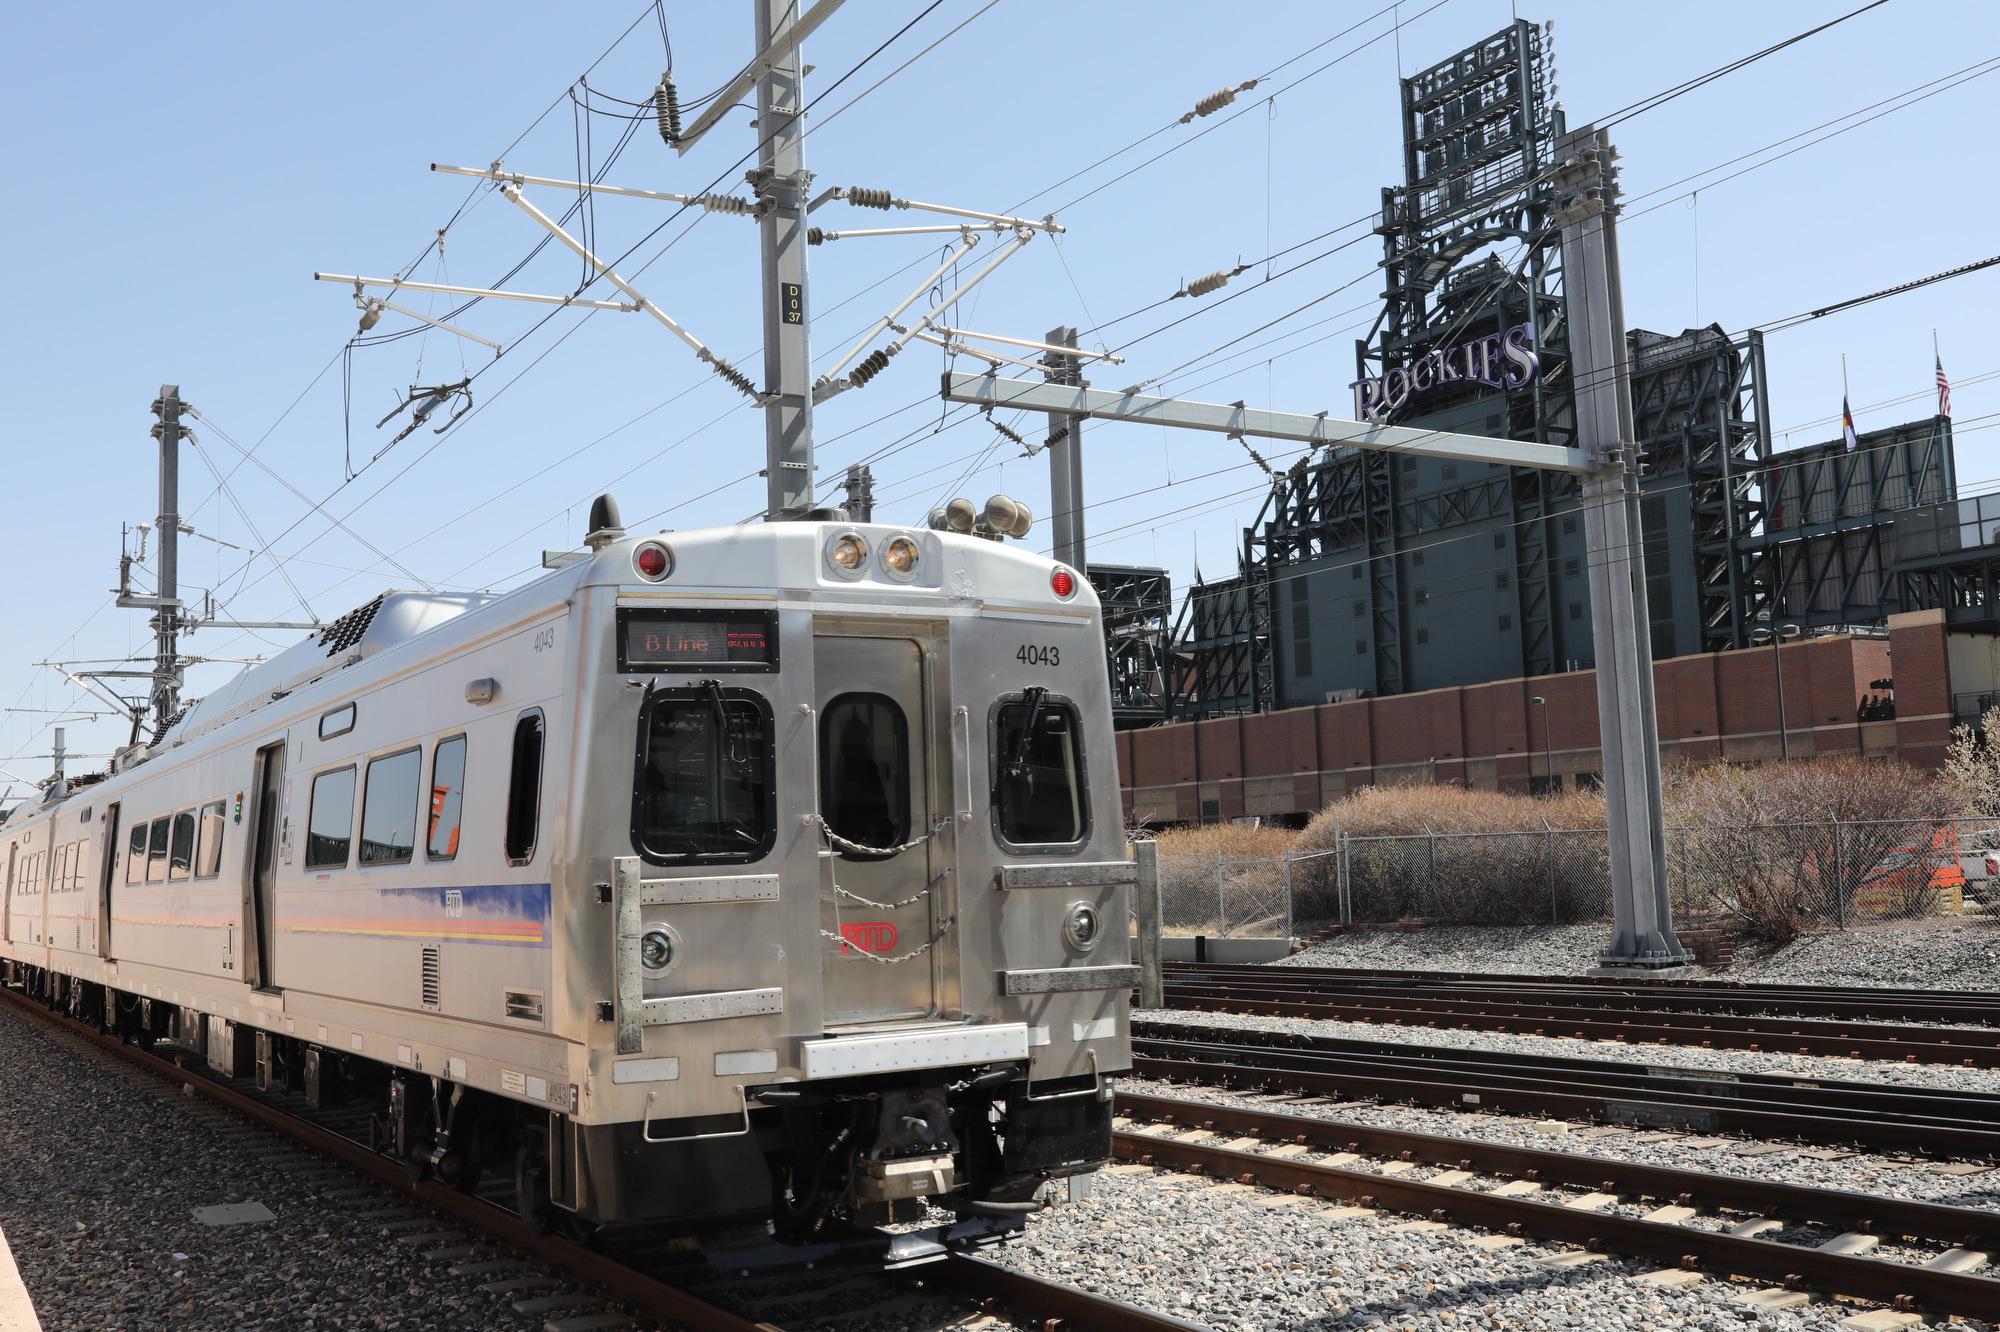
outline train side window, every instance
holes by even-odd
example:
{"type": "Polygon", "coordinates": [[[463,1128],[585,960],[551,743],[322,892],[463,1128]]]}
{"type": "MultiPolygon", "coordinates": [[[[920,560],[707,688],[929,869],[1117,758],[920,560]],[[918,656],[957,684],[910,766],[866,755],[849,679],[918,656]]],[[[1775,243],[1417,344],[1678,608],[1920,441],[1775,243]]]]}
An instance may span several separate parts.
{"type": "Polygon", "coordinates": [[[508,808],[505,829],[505,855],[511,865],[524,865],[533,860],[537,842],[544,745],[544,720],[540,710],[532,710],[519,716],[513,740],[508,808]]]}
{"type": "Polygon", "coordinates": [[[142,820],[134,822],[129,832],[125,881],[127,885],[143,883],[147,857],[148,823],[142,820]]]}
{"type": "Polygon", "coordinates": [[[1080,721],[1073,706],[1038,687],[995,705],[992,725],[993,803],[999,840],[1014,847],[1073,846],[1084,841],[1090,828],[1080,721]]]}
{"type": "Polygon", "coordinates": [[[465,765],[466,738],[462,735],[439,741],[433,756],[426,858],[433,861],[453,860],[457,854],[463,811],[463,792],[465,765]]]}
{"type": "Polygon", "coordinates": [[[169,879],[176,881],[188,880],[192,872],[195,844],[195,811],[185,810],[176,813],[172,818],[169,869],[169,879]]]}
{"type": "Polygon", "coordinates": [[[219,877],[225,824],[225,801],[217,800],[202,806],[198,819],[196,865],[194,875],[195,879],[210,879],[219,877]]]}
{"type": "Polygon", "coordinates": [[[346,734],[354,729],[356,718],[356,707],[352,702],[324,713],[319,720],[318,733],[322,740],[329,739],[346,734]]]}
{"type": "Polygon", "coordinates": [[[349,766],[320,773],[314,777],[306,848],[305,869],[346,868],[352,839],[353,805],[356,782],[356,767],[349,766]]]}
{"type": "Polygon", "coordinates": [[[725,689],[712,680],[696,687],[653,691],[640,710],[632,825],[633,849],[652,863],[742,863],[762,859],[773,845],[776,829],[773,724],[769,703],[755,690],[725,689]]]}
{"type": "MultiPolygon", "coordinates": [[[[876,693],[848,693],[834,698],[824,710],[819,741],[821,812],[831,833],[860,845],[881,848],[899,846],[911,836],[908,724],[902,709],[890,698],[876,693]]],[[[835,846],[847,859],[874,859],[878,857],[835,846]]]]}
{"type": "Polygon", "coordinates": [[[149,884],[164,882],[166,878],[169,826],[171,822],[171,816],[154,819],[151,825],[146,880],[149,884]]]}
{"type": "Polygon", "coordinates": [[[421,776],[422,752],[420,746],[369,761],[363,803],[359,860],[363,866],[407,863],[413,858],[417,815],[417,794],[421,776]]]}

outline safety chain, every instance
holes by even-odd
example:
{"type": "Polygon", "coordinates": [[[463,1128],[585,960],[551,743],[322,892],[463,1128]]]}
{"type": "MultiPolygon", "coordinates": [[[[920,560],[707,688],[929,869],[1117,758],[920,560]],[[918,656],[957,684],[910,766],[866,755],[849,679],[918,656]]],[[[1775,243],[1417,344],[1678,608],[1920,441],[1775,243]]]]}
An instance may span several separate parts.
{"type": "Polygon", "coordinates": [[[914,895],[897,902],[889,903],[877,902],[859,895],[844,887],[836,881],[832,885],[839,895],[867,907],[882,910],[896,910],[919,902],[930,894],[944,879],[950,870],[941,872],[922,889],[914,895]]]}
{"type": "Polygon", "coordinates": [[[840,849],[857,854],[875,856],[892,856],[918,847],[935,837],[951,825],[952,820],[948,817],[939,820],[929,831],[905,843],[891,847],[874,847],[855,842],[836,833],[831,829],[824,817],[818,814],[811,814],[806,817],[818,825],[829,842],[840,849]]]}
{"type": "Polygon", "coordinates": [[[894,965],[923,956],[945,938],[955,921],[955,916],[945,920],[937,932],[923,945],[908,952],[891,957],[886,957],[865,951],[843,936],[823,929],[818,932],[823,938],[836,943],[873,962],[885,965],[894,965]]]}

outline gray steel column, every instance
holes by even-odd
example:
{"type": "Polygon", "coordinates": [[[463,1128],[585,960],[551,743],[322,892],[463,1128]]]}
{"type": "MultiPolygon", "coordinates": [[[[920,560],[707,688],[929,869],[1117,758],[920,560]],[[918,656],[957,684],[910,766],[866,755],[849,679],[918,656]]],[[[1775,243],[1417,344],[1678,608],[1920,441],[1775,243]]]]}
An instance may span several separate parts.
{"type": "MultiPolygon", "coordinates": [[[[803,92],[798,50],[794,49],[771,61],[757,85],[759,167],[749,177],[765,209],[759,223],[764,309],[764,367],[767,469],[767,521],[802,517],[814,507],[810,346],[808,331],[806,204],[809,181],[803,166],[802,137],[803,92]]],[[[797,0],[755,0],[755,50],[762,51],[786,36],[797,21],[797,0]]]]}
{"type": "Polygon", "coordinates": [[[1150,1009],[1164,1008],[1161,950],[1162,911],[1157,858],[1157,844],[1149,839],[1133,843],[1132,848],[1137,867],[1135,912],[1140,983],[1140,1007],[1150,1009]]]}
{"type": "Polygon", "coordinates": [[[178,510],[178,464],[182,406],[177,385],[163,385],[152,408],[160,418],[151,431],[159,442],[159,509],[156,528],[159,544],[158,606],[153,621],[156,631],[156,654],[152,691],[155,739],[163,737],[179,703],[177,548],[180,517],[178,510]]]}
{"type": "MultiPolygon", "coordinates": [[[[1047,445],[1050,462],[1051,494],[1050,507],[1055,559],[1087,575],[1081,443],[1082,416],[1050,413],[1047,445]]],[[[1082,384],[1079,359],[1050,352],[1044,358],[1048,383],[1077,386],[1082,384]]],[[[1078,331],[1072,326],[1060,326],[1050,330],[1045,340],[1052,344],[1074,348],[1077,344],[1078,331]]]]}
{"type": "Polygon", "coordinates": [[[1613,892],[1614,935],[1601,960],[1611,965],[1660,966],[1684,963],[1692,957],[1673,934],[1665,857],[1664,821],[1637,473],[1615,230],[1617,174],[1608,134],[1587,127],[1566,135],[1556,144],[1557,188],[1579,445],[1599,464],[1581,483],[1590,589],[1613,892]]]}

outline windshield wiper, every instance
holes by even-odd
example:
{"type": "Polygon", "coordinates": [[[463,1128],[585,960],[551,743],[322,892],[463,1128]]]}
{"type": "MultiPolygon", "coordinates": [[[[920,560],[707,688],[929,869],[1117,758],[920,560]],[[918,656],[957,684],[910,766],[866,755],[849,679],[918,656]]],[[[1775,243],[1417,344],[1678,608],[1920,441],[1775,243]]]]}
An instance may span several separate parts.
{"type": "Polygon", "coordinates": [[[718,730],[718,741],[728,762],[733,766],[740,768],[750,765],[750,757],[743,744],[743,736],[730,726],[727,700],[718,681],[712,678],[700,682],[699,687],[707,692],[718,730]]]}
{"type": "Polygon", "coordinates": [[[1036,725],[1042,712],[1048,689],[1041,686],[1032,686],[1023,691],[1023,702],[1028,706],[1028,713],[1005,772],[1009,779],[1023,781],[1031,788],[1033,779],[1028,763],[1028,753],[1036,725]]]}

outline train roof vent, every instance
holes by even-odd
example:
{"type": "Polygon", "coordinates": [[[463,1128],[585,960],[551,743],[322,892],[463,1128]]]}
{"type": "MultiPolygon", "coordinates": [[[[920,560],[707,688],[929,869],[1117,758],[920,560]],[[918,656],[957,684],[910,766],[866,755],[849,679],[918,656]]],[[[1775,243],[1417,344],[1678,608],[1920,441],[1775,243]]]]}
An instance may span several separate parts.
{"type": "Polygon", "coordinates": [[[318,641],[328,657],[335,657],[361,641],[385,600],[386,593],[377,596],[363,605],[346,613],[322,629],[318,641]]]}

